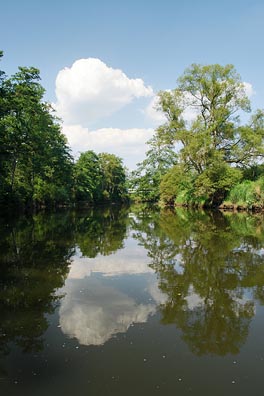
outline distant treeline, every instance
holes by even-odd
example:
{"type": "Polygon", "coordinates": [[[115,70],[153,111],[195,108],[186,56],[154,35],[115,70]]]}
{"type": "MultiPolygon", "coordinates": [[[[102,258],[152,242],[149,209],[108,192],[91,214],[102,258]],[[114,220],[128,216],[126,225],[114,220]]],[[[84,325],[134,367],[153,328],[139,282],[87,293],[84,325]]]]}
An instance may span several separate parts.
{"type": "MultiPolygon", "coordinates": [[[[75,203],[111,202],[127,200],[126,177],[125,170],[121,159],[113,154],[102,153],[98,155],[91,150],[81,154],[79,158],[75,163],[72,156],[65,137],[61,131],[60,120],[56,117],[50,104],[43,101],[44,89],[39,82],[40,80],[39,70],[33,67],[19,67],[17,73],[10,77],[0,70],[0,206],[10,207],[35,208],[46,206],[69,205],[75,203]]],[[[0,59],[4,55],[0,50],[0,59]]]]}

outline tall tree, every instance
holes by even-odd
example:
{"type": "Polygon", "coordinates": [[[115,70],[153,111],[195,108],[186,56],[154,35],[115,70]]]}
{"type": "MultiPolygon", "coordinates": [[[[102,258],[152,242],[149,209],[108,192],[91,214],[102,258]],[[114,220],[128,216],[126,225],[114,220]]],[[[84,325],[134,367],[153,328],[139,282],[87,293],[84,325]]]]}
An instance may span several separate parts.
{"type": "Polygon", "coordinates": [[[75,174],[75,197],[77,201],[83,201],[91,203],[95,201],[101,200],[102,190],[102,173],[100,169],[99,158],[97,154],[91,150],[88,151],[81,154],[75,165],[74,176],[75,174]]]}
{"type": "Polygon", "coordinates": [[[149,201],[157,201],[159,198],[159,188],[162,177],[177,161],[177,156],[174,150],[173,143],[165,141],[161,141],[156,134],[148,141],[149,149],[146,153],[146,158],[141,163],[137,164],[137,169],[131,173],[130,186],[138,198],[149,201]]]}
{"type": "Polygon", "coordinates": [[[127,199],[126,173],[121,159],[113,154],[103,153],[97,154],[90,150],[81,154],[80,157],[76,163],[74,168],[75,180],[75,197],[77,201],[92,203],[107,201],[121,201],[127,199]]]}
{"type": "Polygon", "coordinates": [[[103,153],[99,153],[99,161],[100,167],[102,174],[102,189],[103,199],[107,201],[118,201],[127,199],[126,173],[121,158],[113,154],[103,153]]]}
{"type": "Polygon", "coordinates": [[[205,66],[194,64],[178,79],[178,87],[170,92],[166,91],[159,93],[159,107],[167,117],[167,122],[156,131],[157,139],[172,144],[176,142],[179,146],[179,163],[184,166],[185,171],[193,174],[197,195],[205,195],[213,203],[218,203],[223,197],[234,181],[238,180],[241,175],[234,167],[248,167],[263,160],[264,152],[263,140],[264,136],[264,112],[259,110],[252,116],[250,122],[242,127],[240,123],[240,112],[250,112],[250,103],[245,91],[245,87],[240,77],[232,65],[221,66],[217,64],[205,66]]]}
{"type": "Polygon", "coordinates": [[[0,123],[1,151],[0,155],[1,177],[1,201],[7,203],[13,202],[25,205],[39,204],[51,202],[64,202],[68,200],[70,195],[70,184],[72,161],[64,135],[62,135],[58,121],[54,115],[51,106],[43,101],[44,89],[39,82],[40,80],[39,70],[35,68],[19,67],[19,71],[10,78],[1,73],[0,106],[0,123]]]}

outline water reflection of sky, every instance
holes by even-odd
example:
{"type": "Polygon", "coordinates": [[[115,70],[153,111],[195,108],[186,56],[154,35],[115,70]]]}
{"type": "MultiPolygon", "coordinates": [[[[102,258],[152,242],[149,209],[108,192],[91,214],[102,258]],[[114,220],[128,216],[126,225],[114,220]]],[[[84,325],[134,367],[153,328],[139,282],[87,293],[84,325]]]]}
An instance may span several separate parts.
{"type": "Polygon", "coordinates": [[[116,276],[128,274],[128,275],[135,274],[153,273],[153,270],[148,266],[149,261],[146,250],[138,245],[135,240],[130,238],[125,241],[125,245],[124,249],[118,251],[114,254],[107,256],[99,255],[95,258],[90,258],[83,256],[79,248],[76,248],[76,253],[73,259],[68,277],[68,279],[81,279],[94,273],[100,273],[104,276],[116,276]]]}
{"type": "Polygon", "coordinates": [[[153,271],[148,265],[149,260],[145,250],[132,239],[127,239],[125,248],[109,256],[103,256],[99,255],[95,258],[82,257],[81,252],[78,248],[71,264],[69,275],[64,288],[65,297],[62,301],[59,313],[61,329],[67,336],[77,338],[80,344],[87,345],[102,345],[113,336],[118,333],[126,332],[133,323],[145,323],[151,315],[155,314],[157,305],[165,301],[165,297],[158,288],[157,279],[153,271]],[[134,275],[140,275],[141,287],[143,281],[145,297],[140,301],[134,283],[139,279],[134,275]],[[124,291],[123,282],[129,275],[132,279],[132,286],[128,292],[124,291]]]}
{"type": "MultiPolygon", "coordinates": [[[[133,323],[146,323],[151,315],[156,314],[159,304],[165,304],[168,297],[162,293],[158,285],[158,280],[156,275],[149,265],[149,258],[146,250],[133,239],[129,237],[125,242],[124,248],[108,256],[99,255],[93,259],[83,256],[81,251],[77,246],[75,255],[72,260],[68,277],[63,290],[65,296],[61,303],[59,312],[61,329],[63,333],[71,338],[76,338],[81,345],[101,345],[119,333],[125,333],[133,323]],[[130,288],[126,288],[126,282],[129,277],[130,288]]],[[[185,309],[190,312],[199,309],[204,309],[205,305],[204,298],[197,294],[192,284],[191,284],[185,297],[185,309]]],[[[250,301],[246,294],[240,298],[236,295],[232,296],[233,308],[237,315],[242,306],[250,301]]],[[[181,275],[184,267],[181,254],[176,254],[174,269],[181,275]]]]}

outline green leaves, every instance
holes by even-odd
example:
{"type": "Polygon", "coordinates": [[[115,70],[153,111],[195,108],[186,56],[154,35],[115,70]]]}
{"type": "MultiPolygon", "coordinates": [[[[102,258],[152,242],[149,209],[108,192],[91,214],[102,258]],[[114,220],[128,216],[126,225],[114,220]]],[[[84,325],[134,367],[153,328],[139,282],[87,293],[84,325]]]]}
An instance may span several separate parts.
{"type": "Polygon", "coordinates": [[[100,201],[121,201],[127,199],[126,182],[126,176],[124,167],[120,158],[112,154],[102,153],[98,155],[91,150],[81,154],[74,168],[75,180],[75,197],[78,202],[94,203],[100,201]]]}
{"type": "Polygon", "coordinates": [[[139,163],[137,169],[132,172],[130,180],[131,189],[133,190],[137,199],[151,201],[157,201],[159,198],[159,187],[162,177],[167,171],[172,166],[177,162],[177,156],[173,149],[170,137],[167,139],[160,139],[159,134],[162,134],[163,130],[162,126],[148,143],[150,147],[146,154],[146,159],[139,163]]]}
{"type": "MultiPolygon", "coordinates": [[[[178,161],[182,168],[194,179],[188,195],[201,199],[208,204],[219,204],[231,187],[240,180],[241,174],[237,167],[244,168],[256,165],[263,161],[264,151],[263,141],[264,137],[264,113],[260,109],[255,113],[248,124],[243,126],[239,125],[241,112],[250,112],[250,103],[245,92],[245,87],[233,65],[221,66],[217,64],[204,66],[192,64],[178,80],[178,85],[176,89],[170,92],[164,91],[159,94],[160,106],[167,118],[167,122],[156,130],[156,135],[161,143],[179,144],[178,161]]],[[[160,190],[162,199],[172,201],[181,190],[181,182],[174,173],[177,170],[173,169],[161,184],[160,190]],[[168,193],[168,185],[172,183],[173,179],[178,186],[172,188],[172,194],[168,193]]]]}
{"type": "Polygon", "coordinates": [[[44,88],[39,84],[40,77],[38,69],[32,68],[20,67],[18,72],[10,78],[0,78],[0,137],[1,141],[0,162],[0,199],[2,204],[8,205],[12,203],[24,206],[36,206],[54,203],[64,203],[69,201],[71,193],[71,177],[72,161],[67,144],[56,118],[50,105],[43,102],[44,88]]]}

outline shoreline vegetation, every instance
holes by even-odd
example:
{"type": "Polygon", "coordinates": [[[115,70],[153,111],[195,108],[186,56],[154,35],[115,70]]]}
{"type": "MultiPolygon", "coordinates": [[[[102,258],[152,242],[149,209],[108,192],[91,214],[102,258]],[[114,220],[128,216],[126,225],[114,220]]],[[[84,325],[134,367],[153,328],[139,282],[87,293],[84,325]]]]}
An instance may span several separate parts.
{"type": "MultiPolygon", "coordinates": [[[[156,129],[148,145],[145,159],[129,174],[121,158],[113,154],[103,153],[97,154],[91,150],[81,153],[77,161],[73,158],[65,136],[62,134],[61,123],[51,105],[43,100],[45,90],[40,83],[40,72],[36,68],[19,67],[18,72],[9,77],[0,69],[0,208],[10,209],[17,208],[23,211],[34,211],[46,208],[81,207],[109,203],[118,203],[131,201],[156,203],[160,206],[183,206],[201,208],[217,208],[225,210],[241,210],[264,211],[264,110],[257,110],[251,115],[250,101],[246,93],[246,87],[233,65],[221,66],[217,64],[204,66],[193,64],[179,78],[175,90],[158,92],[157,110],[163,114],[165,122],[156,129]],[[242,114],[249,114],[247,123],[241,124],[242,114]]],[[[0,50],[0,60],[4,54],[0,50]]]]}
{"type": "Polygon", "coordinates": [[[245,210],[264,210],[264,111],[259,109],[252,113],[250,102],[246,90],[246,84],[242,82],[241,78],[232,65],[223,66],[216,64],[203,66],[194,64],[185,70],[183,74],[177,81],[177,87],[173,90],[159,92],[157,110],[163,114],[165,122],[157,128],[152,139],[148,143],[149,149],[146,153],[146,157],[132,174],[130,182],[135,200],[158,202],[163,206],[180,206],[245,210]],[[242,124],[242,117],[248,121],[242,124]]]}
{"type": "MultiPolygon", "coordinates": [[[[81,153],[77,161],[73,158],[65,136],[61,129],[61,121],[56,116],[55,112],[50,104],[43,101],[44,89],[39,82],[40,78],[39,70],[33,67],[19,67],[17,73],[9,77],[0,69],[0,207],[25,211],[33,211],[43,208],[53,208],[78,205],[90,205],[96,203],[124,202],[128,199],[126,183],[126,173],[122,159],[113,154],[105,153],[97,154],[91,150],[81,153]]],[[[0,50],[0,61],[3,54],[0,50]]]]}

